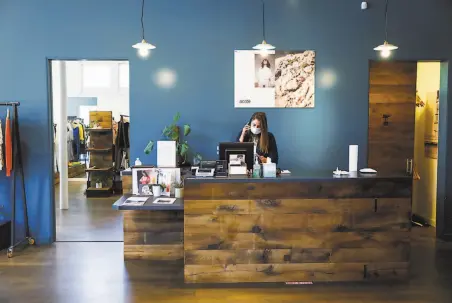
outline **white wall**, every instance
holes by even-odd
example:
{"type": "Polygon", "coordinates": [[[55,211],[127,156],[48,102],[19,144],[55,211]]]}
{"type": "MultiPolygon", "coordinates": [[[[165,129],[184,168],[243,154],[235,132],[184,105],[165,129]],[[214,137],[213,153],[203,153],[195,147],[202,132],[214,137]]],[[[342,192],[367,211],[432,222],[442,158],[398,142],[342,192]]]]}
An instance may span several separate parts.
{"type": "Polygon", "coordinates": [[[437,159],[433,159],[425,157],[425,151],[424,146],[427,123],[431,123],[431,120],[429,112],[436,108],[436,93],[440,85],[440,62],[418,62],[417,81],[417,89],[419,97],[426,103],[425,107],[416,107],[415,140],[414,162],[417,170],[420,176],[420,180],[413,181],[413,213],[421,216],[428,221],[431,226],[436,226],[436,204],[437,182],[437,159]]]}
{"type": "MultiPolygon", "coordinates": [[[[122,114],[129,115],[129,87],[120,87],[119,78],[120,80],[119,69],[120,64],[124,64],[128,67],[128,61],[66,61],[67,75],[67,89],[68,97],[97,97],[97,110],[112,111],[116,122],[120,119],[119,115],[122,114]],[[95,67],[97,66],[104,67],[109,69],[110,83],[109,87],[84,87],[83,82],[83,69],[86,67],[95,67]]],[[[52,68],[54,83],[59,83],[59,75],[57,69],[52,68]]],[[[54,98],[54,121],[57,121],[58,107],[57,100],[54,98]]],[[[55,86],[53,86],[54,96],[59,95],[55,91],[55,86]]]]}

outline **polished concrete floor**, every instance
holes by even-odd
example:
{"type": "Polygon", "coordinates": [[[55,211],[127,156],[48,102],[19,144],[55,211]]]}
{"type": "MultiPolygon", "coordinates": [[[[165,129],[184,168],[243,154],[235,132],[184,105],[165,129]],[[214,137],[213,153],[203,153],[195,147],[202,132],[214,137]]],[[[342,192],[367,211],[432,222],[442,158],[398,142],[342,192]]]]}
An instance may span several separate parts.
{"type": "Polygon", "coordinates": [[[55,189],[56,233],[56,237],[57,241],[123,241],[122,220],[122,216],[120,212],[112,209],[112,204],[120,197],[98,198],[86,198],[84,191],[86,187],[86,182],[81,181],[69,182],[69,210],[59,210],[59,186],[57,185],[55,189]]]}
{"type": "Polygon", "coordinates": [[[336,303],[380,302],[441,303],[452,303],[452,243],[444,243],[433,239],[433,229],[415,228],[413,234],[411,279],[406,282],[383,284],[320,284],[300,286],[286,286],[279,284],[201,285],[183,285],[183,268],[181,263],[166,264],[141,261],[123,264],[123,243],[75,242],[58,242],[48,247],[30,247],[21,252],[17,252],[13,259],[7,259],[4,255],[0,255],[0,302],[60,302],[64,303],[79,302],[200,302],[208,303],[219,302],[274,303],[278,302],[317,303],[321,302],[336,303]]]}

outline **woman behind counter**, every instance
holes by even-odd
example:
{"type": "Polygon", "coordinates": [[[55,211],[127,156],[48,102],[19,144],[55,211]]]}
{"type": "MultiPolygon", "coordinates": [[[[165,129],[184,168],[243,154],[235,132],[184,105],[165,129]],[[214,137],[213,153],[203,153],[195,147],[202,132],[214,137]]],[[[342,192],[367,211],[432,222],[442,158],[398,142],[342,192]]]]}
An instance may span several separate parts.
{"type": "Polygon", "coordinates": [[[268,131],[268,127],[266,114],[263,112],[255,112],[252,116],[248,124],[245,125],[237,138],[237,142],[253,142],[256,148],[256,152],[258,155],[261,163],[267,163],[267,158],[270,157],[272,162],[278,164],[278,160],[279,160],[277,147],[276,140],[273,134],[268,131]]]}

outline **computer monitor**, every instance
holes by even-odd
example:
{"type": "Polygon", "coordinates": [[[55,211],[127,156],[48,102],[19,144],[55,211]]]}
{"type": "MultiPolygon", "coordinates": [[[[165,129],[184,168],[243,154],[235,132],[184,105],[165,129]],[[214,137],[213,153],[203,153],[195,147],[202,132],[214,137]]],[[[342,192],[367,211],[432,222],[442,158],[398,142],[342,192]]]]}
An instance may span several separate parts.
{"type": "Polygon", "coordinates": [[[245,160],[248,170],[252,170],[254,162],[254,143],[250,142],[246,142],[242,143],[238,142],[221,142],[219,145],[219,160],[223,160],[227,161],[227,165],[229,165],[229,159],[230,159],[229,155],[241,155],[239,154],[245,155],[245,160]]]}

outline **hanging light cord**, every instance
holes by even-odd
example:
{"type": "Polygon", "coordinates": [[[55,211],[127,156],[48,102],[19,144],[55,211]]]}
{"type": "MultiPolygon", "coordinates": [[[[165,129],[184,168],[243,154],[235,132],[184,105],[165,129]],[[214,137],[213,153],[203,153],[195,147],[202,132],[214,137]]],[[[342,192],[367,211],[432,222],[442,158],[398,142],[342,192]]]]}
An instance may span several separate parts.
{"type": "Polygon", "coordinates": [[[143,21],[144,13],[144,2],[146,1],[142,0],[142,10],[141,19],[142,35],[142,40],[144,40],[144,25],[143,21]]]}
{"type": "Polygon", "coordinates": [[[262,0],[262,13],[263,29],[263,38],[265,42],[266,40],[265,24],[265,2],[266,1],[262,0]]]}
{"type": "Polygon", "coordinates": [[[389,0],[386,0],[385,11],[385,41],[388,41],[388,33],[387,29],[388,21],[387,14],[388,16],[388,8],[389,0]]]}

